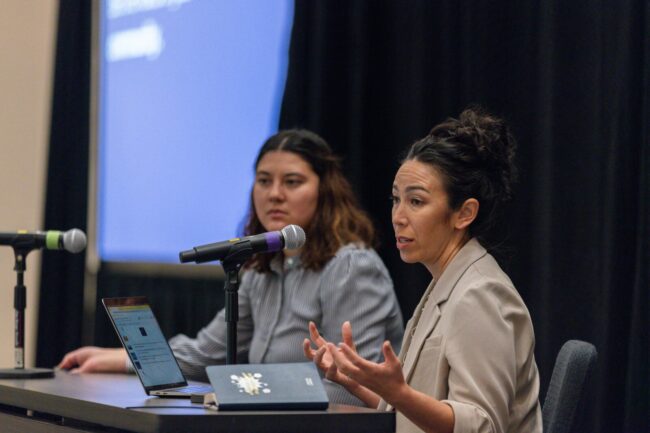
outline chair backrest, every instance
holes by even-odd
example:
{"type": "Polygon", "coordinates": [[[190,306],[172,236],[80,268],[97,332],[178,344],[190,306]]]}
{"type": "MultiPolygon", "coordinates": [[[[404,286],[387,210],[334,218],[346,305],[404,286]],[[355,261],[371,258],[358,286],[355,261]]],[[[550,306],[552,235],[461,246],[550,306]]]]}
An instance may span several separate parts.
{"type": "Polygon", "coordinates": [[[590,374],[594,367],[597,357],[597,351],[592,344],[577,340],[569,340],[561,348],[556,361],[542,410],[543,416],[543,427],[544,433],[570,433],[573,428],[577,410],[590,374]]]}

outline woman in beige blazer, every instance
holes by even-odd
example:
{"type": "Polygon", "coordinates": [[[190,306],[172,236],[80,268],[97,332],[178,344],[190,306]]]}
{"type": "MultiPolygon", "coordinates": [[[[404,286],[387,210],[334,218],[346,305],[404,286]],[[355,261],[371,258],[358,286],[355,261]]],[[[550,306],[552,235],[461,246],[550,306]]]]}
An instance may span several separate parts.
{"type": "Polygon", "coordinates": [[[429,135],[413,144],[395,177],[392,192],[393,201],[392,221],[401,258],[407,263],[422,263],[434,277],[408,323],[399,358],[388,341],[383,344],[384,363],[373,363],[357,355],[349,321],[342,326],[342,342],[337,346],[323,339],[313,323],[309,325],[311,340],[318,348],[313,350],[307,338],[304,343],[305,354],[324,371],[327,378],[339,383],[371,407],[397,411],[397,432],[542,432],[541,413],[538,399],[539,378],[534,356],[534,333],[528,310],[508,277],[478,240],[493,223],[500,204],[510,198],[515,171],[513,163],[515,143],[503,121],[478,109],[467,109],[456,119],[449,119],[433,128],[429,135]]]}

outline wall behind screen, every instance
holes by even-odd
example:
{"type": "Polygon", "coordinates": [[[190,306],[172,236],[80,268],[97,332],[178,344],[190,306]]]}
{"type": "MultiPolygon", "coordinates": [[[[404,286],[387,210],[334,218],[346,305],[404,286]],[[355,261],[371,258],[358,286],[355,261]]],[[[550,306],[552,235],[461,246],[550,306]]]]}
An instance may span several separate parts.
{"type": "Polygon", "coordinates": [[[196,245],[231,238],[241,233],[253,176],[253,159],[264,140],[277,130],[280,105],[285,83],[293,8],[293,1],[270,2],[253,0],[229,2],[206,0],[131,1],[114,0],[101,2],[100,25],[99,133],[98,252],[103,261],[135,261],[178,262],[178,252],[196,245]]]}
{"type": "MultiPolygon", "coordinates": [[[[18,229],[43,230],[43,204],[52,82],[54,37],[56,27],[57,3],[34,0],[4,0],[1,5],[0,22],[0,51],[3,57],[0,78],[0,92],[2,99],[0,106],[0,143],[1,149],[0,168],[0,231],[12,231],[18,229]]],[[[13,249],[3,246],[0,250],[0,368],[14,367],[14,316],[13,299],[16,280],[13,249]]],[[[28,255],[25,282],[27,289],[27,302],[25,326],[25,359],[27,367],[34,366],[39,295],[38,289],[41,251],[34,251],[28,255]]]]}

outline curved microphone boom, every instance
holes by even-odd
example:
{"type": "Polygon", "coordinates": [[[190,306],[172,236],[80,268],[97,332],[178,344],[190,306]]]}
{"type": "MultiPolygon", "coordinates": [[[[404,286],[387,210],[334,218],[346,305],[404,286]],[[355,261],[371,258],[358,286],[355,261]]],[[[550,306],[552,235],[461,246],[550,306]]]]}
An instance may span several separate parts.
{"type": "Polygon", "coordinates": [[[219,260],[223,260],[238,255],[238,258],[244,260],[256,253],[267,253],[279,251],[283,249],[297,249],[303,246],[306,240],[306,236],[304,230],[300,227],[296,225],[289,225],[278,231],[268,232],[241,238],[236,238],[229,240],[195,247],[190,250],[179,252],[180,263],[193,262],[200,263],[219,260]]]}
{"type": "Polygon", "coordinates": [[[63,249],[72,253],[76,253],[80,252],[86,247],[87,241],[86,235],[82,230],[74,228],[65,232],[55,230],[31,232],[24,231],[10,232],[0,232],[0,245],[8,245],[20,250],[25,250],[29,251],[42,248],[57,250],[63,249]]]}
{"type": "Polygon", "coordinates": [[[302,228],[296,225],[288,225],[280,231],[269,232],[195,247],[190,250],[179,252],[181,263],[190,262],[200,263],[220,260],[225,272],[224,292],[225,302],[226,342],[226,364],[237,364],[237,340],[238,302],[239,272],[242,265],[256,253],[276,252],[285,249],[296,249],[304,246],[306,235],[302,228]]]}

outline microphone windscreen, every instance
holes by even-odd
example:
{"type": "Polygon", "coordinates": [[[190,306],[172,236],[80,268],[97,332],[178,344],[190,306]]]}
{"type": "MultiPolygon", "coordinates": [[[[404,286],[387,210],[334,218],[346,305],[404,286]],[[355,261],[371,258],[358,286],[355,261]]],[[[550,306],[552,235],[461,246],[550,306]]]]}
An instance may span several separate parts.
{"type": "Polygon", "coordinates": [[[63,233],[63,248],[68,251],[72,253],[76,253],[80,252],[85,249],[87,243],[87,239],[85,233],[79,229],[74,228],[63,233]]]}
{"type": "Polygon", "coordinates": [[[285,249],[291,250],[301,248],[305,243],[306,239],[306,235],[304,231],[300,226],[294,225],[288,225],[281,230],[285,243],[285,249]]]}

